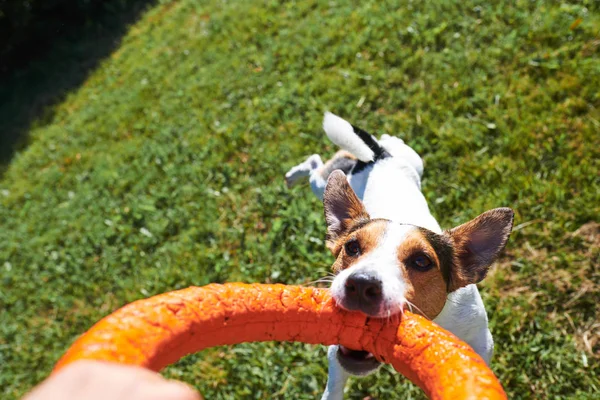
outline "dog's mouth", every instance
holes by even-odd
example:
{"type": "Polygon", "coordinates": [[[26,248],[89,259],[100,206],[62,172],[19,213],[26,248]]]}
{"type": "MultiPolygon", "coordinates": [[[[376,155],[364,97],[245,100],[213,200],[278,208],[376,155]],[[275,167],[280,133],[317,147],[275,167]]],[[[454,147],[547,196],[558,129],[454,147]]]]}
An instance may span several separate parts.
{"type": "Polygon", "coordinates": [[[337,354],[337,358],[341,366],[348,372],[353,375],[364,376],[372,372],[381,366],[381,362],[377,361],[372,352],[352,350],[339,344],[337,354]]]}
{"type": "Polygon", "coordinates": [[[337,305],[341,308],[347,311],[359,311],[366,315],[367,317],[379,319],[388,319],[397,318],[397,316],[402,314],[405,307],[405,301],[401,301],[397,304],[387,305],[381,304],[373,306],[368,306],[349,304],[345,298],[339,299],[341,300],[335,299],[337,305]]]}

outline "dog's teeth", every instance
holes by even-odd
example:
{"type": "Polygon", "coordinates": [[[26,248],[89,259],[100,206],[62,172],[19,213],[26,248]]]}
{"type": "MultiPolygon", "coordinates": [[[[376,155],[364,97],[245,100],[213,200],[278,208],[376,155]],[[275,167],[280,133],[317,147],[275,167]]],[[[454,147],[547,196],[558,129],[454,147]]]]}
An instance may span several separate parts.
{"type": "Polygon", "coordinates": [[[339,348],[342,353],[342,354],[347,355],[350,353],[350,350],[345,347],[340,345],[339,348]]]}
{"type": "Polygon", "coordinates": [[[375,358],[374,357],[374,355],[372,353],[368,353],[365,357],[365,359],[375,358]]]}

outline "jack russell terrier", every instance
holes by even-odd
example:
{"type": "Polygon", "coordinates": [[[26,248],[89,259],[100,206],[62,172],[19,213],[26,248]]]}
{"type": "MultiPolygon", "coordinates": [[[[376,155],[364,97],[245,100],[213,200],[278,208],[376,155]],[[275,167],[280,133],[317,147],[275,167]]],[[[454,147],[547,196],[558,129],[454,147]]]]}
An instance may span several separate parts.
{"type": "MultiPolygon", "coordinates": [[[[444,232],[430,212],[421,190],[423,163],[419,155],[399,138],[383,135],[379,140],[334,114],[326,113],[322,124],[327,136],[342,149],[325,165],[317,153],[286,173],[286,182],[290,187],[302,177],[309,177],[312,190],[324,203],[327,231],[326,244],[336,258],[332,268],[336,274],[330,289],[336,304],[347,310],[358,310],[374,318],[394,318],[406,308],[412,308],[469,344],[489,364],[493,350],[493,340],[488,327],[487,315],[476,284],[485,277],[491,265],[505,247],[512,228],[514,212],[508,208],[498,208],[486,212],[471,221],[444,232]]],[[[349,375],[364,376],[375,371],[381,365],[372,354],[335,345],[328,349],[329,373],[323,400],[343,399],[344,388],[349,375]]]]}

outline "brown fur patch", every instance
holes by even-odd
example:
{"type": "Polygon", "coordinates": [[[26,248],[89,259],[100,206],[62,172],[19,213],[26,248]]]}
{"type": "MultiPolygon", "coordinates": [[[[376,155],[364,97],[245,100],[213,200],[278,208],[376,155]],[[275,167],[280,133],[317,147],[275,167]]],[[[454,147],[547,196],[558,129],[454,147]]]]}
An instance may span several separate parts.
{"type": "Polygon", "coordinates": [[[445,304],[447,296],[447,283],[441,268],[442,262],[435,248],[426,235],[419,229],[415,229],[400,245],[398,249],[398,257],[402,270],[403,275],[407,286],[405,295],[408,301],[409,301],[418,308],[416,311],[421,313],[429,319],[435,318],[441,311],[445,304]],[[419,253],[423,253],[429,257],[435,266],[426,271],[419,271],[409,265],[410,258],[419,253]]]}
{"type": "Polygon", "coordinates": [[[326,239],[327,247],[335,254],[337,253],[336,248],[338,240],[349,232],[354,225],[368,222],[370,218],[363,205],[354,192],[347,181],[346,176],[340,171],[334,171],[330,176],[324,194],[324,200],[325,218],[327,222],[328,228],[326,239]]]}
{"type": "Polygon", "coordinates": [[[367,254],[379,245],[385,233],[388,221],[379,219],[374,219],[362,224],[354,229],[351,228],[346,235],[344,235],[336,240],[335,245],[332,251],[337,258],[332,267],[335,273],[348,268],[361,259],[361,257],[367,254]],[[343,246],[350,240],[357,240],[361,250],[359,257],[347,255],[343,246]]]}
{"type": "Polygon", "coordinates": [[[455,253],[451,279],[450,291],[456,290],[469,284],[477,283],[484,279],[491,265],[505,247],[512,229],[514,213],[510,208],[498,208],[486,212],[468,222],[444,233],[451,241],[455,253]]]}

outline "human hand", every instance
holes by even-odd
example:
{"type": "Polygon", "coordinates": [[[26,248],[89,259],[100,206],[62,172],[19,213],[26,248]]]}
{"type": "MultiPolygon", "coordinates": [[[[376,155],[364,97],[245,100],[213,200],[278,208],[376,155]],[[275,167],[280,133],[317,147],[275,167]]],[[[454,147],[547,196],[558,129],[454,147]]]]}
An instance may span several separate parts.
{"type": "Polygon", "coordinates": [[[62,370],[48,378],[21,400],[163,400],[200,400],[202,396],[185,383],[167,380],[157,373],[139,367],[103,362],[83,360],[67,366],[62,370]]]}

